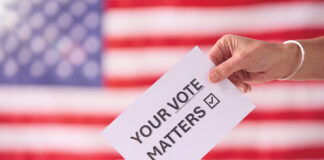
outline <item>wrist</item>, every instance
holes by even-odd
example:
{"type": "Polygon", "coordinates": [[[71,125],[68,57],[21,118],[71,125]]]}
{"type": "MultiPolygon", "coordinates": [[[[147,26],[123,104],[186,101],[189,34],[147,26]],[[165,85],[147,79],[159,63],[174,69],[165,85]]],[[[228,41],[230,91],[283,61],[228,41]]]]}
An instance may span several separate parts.
{"type": "MultiPolygon", "coordinates": [[[[278,78],[283,80],[285,79],[294,73],[298,67],[300,63],[301,55],[301,51],[298,45],[293,43],[285,43],[287,44],[282,44],[283,49],[282,56],[283,57],[282,62],[282,75],[278,78]]],[[[294,77],[291,77],[288,79],[292,78],[294,77]]]]}

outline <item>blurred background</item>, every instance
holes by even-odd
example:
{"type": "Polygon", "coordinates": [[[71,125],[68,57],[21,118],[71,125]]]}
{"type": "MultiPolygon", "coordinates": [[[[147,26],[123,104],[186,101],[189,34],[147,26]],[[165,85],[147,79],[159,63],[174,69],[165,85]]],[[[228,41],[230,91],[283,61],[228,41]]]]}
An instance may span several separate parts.
{"type": "MultiPolygon", "coordinates": [[[[286,40],[309,38],[324,35],[324,1],[315,0],[158,0],[0,0],[0,160],[42,160],[51,159],[72,160],[76,159],[83,160],[118,159],[122,158],[99,133],[146,89],[196,45],[199,45],[205,53],[222,35],[230,33],[280,43],[286,40]]],[[[254,85],[252,92],[246,95],[257,107],[242,123],[205,156],[205,159],[324,159],[324,82],[307,82],[275,81],[267,83],[254,85]]]]}

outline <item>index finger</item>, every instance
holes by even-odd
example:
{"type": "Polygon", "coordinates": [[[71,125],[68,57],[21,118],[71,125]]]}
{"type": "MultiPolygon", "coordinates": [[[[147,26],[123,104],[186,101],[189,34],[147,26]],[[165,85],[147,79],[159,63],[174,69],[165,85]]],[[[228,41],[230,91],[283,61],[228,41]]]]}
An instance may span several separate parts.
{"type": "Polygon", "coordinates": [[[218,65],[230,58],[232,55],[232,54],[229,47],[228,42],[228,41],[231,36],[232,35],[226,35],[222,37],[212,46],[212,47],[208,53],[207,55],[210,59],[215,65],[218,65]]]}

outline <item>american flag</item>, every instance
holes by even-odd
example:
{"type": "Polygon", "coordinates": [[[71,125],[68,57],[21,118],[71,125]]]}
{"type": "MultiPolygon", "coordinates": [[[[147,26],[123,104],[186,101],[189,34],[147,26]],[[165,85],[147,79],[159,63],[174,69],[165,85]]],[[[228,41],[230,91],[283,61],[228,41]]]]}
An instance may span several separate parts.
{"type": "MultiPolygon", "coordinates": [[[[268,41],[281,42],[285,40],[309,38],[324,35],[324,2],[319,0],[235,0],[229,1],[217,0],[64,0],[0,0],[0,156],[0,160],[51,159],[77,159],[81,160],[118,159],[122,158],[99,133],[124,110],[147,88],[187,53],[193,46],[198,45],[206,52],[224,34],[231,33],[268,41]]],[[[246,95],[257,107],[249,116],[206,155],[204,159],[324,159],[324,82],[305,82],[275,81],[268,83],[253,85],[252,92],[246,95]]]]}

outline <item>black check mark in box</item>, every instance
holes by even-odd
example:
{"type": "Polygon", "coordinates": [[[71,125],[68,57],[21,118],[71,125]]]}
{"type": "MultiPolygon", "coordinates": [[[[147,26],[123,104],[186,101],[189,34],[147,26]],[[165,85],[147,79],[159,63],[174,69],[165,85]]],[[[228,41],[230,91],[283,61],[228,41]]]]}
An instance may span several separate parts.
{"type": "Polygon", "coordinates": [[[218,105],[220,101],[214,94],[210,93],[204,100],[205,103],[212,109],[217,106],[217,103],[218,105]]]}

